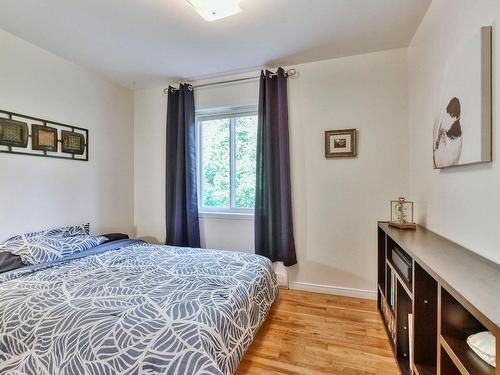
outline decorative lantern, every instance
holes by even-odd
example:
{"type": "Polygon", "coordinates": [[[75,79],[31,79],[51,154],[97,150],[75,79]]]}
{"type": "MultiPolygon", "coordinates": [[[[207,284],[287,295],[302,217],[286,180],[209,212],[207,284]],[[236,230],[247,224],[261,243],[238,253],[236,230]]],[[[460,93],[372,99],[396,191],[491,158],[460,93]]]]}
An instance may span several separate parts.
{"type": "Polygon", "coordinates": [[[403,229],[415,229],[416,225],[413,218],[413,211],[414,203],[410,201],[407,201],[405,197],[399,197],[399,200],[391,200],[391,217],[389,223],[389,225],[403,229]]]}

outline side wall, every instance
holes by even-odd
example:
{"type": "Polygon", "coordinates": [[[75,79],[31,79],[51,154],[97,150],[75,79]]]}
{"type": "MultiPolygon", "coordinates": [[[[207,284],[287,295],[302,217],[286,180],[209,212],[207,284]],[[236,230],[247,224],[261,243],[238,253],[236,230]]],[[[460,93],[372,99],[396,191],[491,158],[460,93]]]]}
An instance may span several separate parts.
{"type": "Polygon", "coordinates": [[[409,48],[409,117],[410,193],[416,204],[418,222],[432,230],[500,264],[500,251],[498,245],[500,241],[500,219],[498,207],[500,206],[500,167],[497,160],[497,151],[500,146],[500,139],[496,133],[496,127],[500,120],[498,108],[499,101],[497,96],[500,86],[498,71],[500,64],[498,57],[500,36],[498,26],[500,19],[500,2],[496,0],[472,1],[434,0],[420,26],[409,48]],[[481,165],[459,167],[438,171],[432,169],[432,142],[433,126],[437,116],[444,82],[446,66],[456,49],[483,26],[494,25],[493,40],[493,109],[493,163],[481,165]]]}
{"type": "Polygon", "coordinates": [[[58,226],[90,222],[93,232],[123,231],[133,234],[133,114],[133,95],[131,91],[108,82],[94,74],[16,37],[0,30],[0,101],[2,109],[84,127],[90,130],[90,162],[82,162],[27,156],[0,154],[0,194],[1,198],[0,221],[0,240],[19,233],[58,226]]]}
{"type": "MultiPolygon", "coordinates": [[[[341,293],[348,287],[347,294],[371,296],[375,288],[376,221],[389,215],[389,200],[408,192],[407,115],[407,57],[404,49],[298,65],[299,76],[289,80],[290,128],[295,231],[299,264],[289,269],[291,287],[341,293]],[[359,129],[359,157],[352,159],[325,160],[324,155],[324,131],[330,129],[353,128],[359,129]]],[[[166,101],[161,88],[135,91],[135,222],[139,236],[158,241],[164,241],[164,149],[166,101]]],[[[205,217],[201,219],[203,245],[207,247],[253,251],[253,221],[222,218],[205,217]]],[[[197,90],[196,95],[197,109],[258,103],[258,82],[197,90]]]]}

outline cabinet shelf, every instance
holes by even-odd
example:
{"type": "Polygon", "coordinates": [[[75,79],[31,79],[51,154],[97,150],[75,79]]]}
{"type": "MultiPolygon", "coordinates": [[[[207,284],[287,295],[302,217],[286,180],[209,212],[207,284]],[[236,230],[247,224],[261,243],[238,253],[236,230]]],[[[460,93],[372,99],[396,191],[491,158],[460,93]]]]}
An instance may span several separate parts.
{"type": "Polygon", "coordinates": [[[437,282],[419,265],[415,263],[414,272],[414,361],[424,374],[429,375],[436,375],[437,361],[437,314],[437,299],[438,289],[437,282]]]}
{"type": "Polygon", "coordinates": [[[437,373],[436,368],[435,366],[424,364],[415,363],[414,366],[414,370],[416,374],[417,375],[434,375],[437,373]]]}
{"type": "Polygon", "coordinates": [[[445,289],[441,287],[441,331],[439,339],[441,345],[462,375],[495,375],[495,368],[489,365],[473,352],[466,342],[469,335],[487,330],[483,324],[474,314],[469,311],[455,298],[445,289]]]}
{"type": "Polygon", "coordinates": [[[397,361],[402,375],[411,375],[411,371],[410,367],[409,360],[408,358],[398,358],[397,361]]]}
{"type": "Polygon", "coordinates": [[[467,344],[466,340],[460,338],[449,336],[440,336],[440,342],[442,347],[447,353],[461,374],[466,375],[495,375],[495,368],[489,365],[478,357],[467,344]]]}
{"type": "Polygon", "coordinates": [[[472,334],[488,330],[497,338],[497,354],[500,337],[500,295],[496,289],[500,283],[500,266],[489,261],[440,236],[420,226],[414,231],[399,230],[388,226],[387,223],[378,223],[378,252],[377,257],[378,281],[377,285],[378,307],[384,318],[385,325],[401,375],[500,375],[500,366],[496,368],[489,365],[473,352],[467,344],[467,338],[472,334]],[[392,257],[395,250],[398,257],[392,257]],[[408,320],[411,313],[412,321],[408,320]]]}
{"type": "Polygon", "coordinates": [[[446,350],[443,349],[440,354],[440,374],[443,375],[463,375],[463,373],[459,371],[459,370],[454,362],[446,350]]]}
{"type": "Polygon", "coordinates": [[[412,294],[411,290],[412,286],[402,277],[399,271],[394,265],[391,260],[387,259],[386,263],[391,269],[394,274],[395,274],[398,281],[401,285],[411,300],[412,298],[412,294]]]}

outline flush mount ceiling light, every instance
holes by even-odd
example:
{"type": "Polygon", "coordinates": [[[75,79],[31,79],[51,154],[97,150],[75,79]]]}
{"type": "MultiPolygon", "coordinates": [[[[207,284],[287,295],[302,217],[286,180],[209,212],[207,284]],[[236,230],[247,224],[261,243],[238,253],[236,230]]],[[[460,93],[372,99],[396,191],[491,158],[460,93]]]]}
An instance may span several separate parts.
{"type": "Polygon", "coordinates": [[[239,5],[239,0],[187,0],[203,18],[207,21],[212,21],[231,16],[236,14],[242,11],[242,9],[239,5]]]}

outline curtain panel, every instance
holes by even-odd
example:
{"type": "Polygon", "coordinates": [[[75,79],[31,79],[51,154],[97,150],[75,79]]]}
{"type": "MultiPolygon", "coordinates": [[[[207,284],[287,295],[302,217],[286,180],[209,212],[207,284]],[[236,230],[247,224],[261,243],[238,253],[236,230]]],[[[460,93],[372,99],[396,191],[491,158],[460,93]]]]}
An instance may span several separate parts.
{"type": "Polygon", "coordinates": [[[268,257],[271,261],[282,261],[286,267],[297,263],[293,231],[290,168],[287,81],[286,72],[280,67],[275,75],[268,71],[261,71],[259,97],[257,149],[256,188],[255,221],[255,253],[268,257]]]}
{"type": "Polygon", "coordinates": [[[166,135],[166,190],[165,194],[166,222],[166,245],[200,247],[200,237],[198,211],[196,173],[196,134],[194,97],[193,86],[186,84],[181,84],[179,89],[169,86],[168,91],[166,135]]]}

